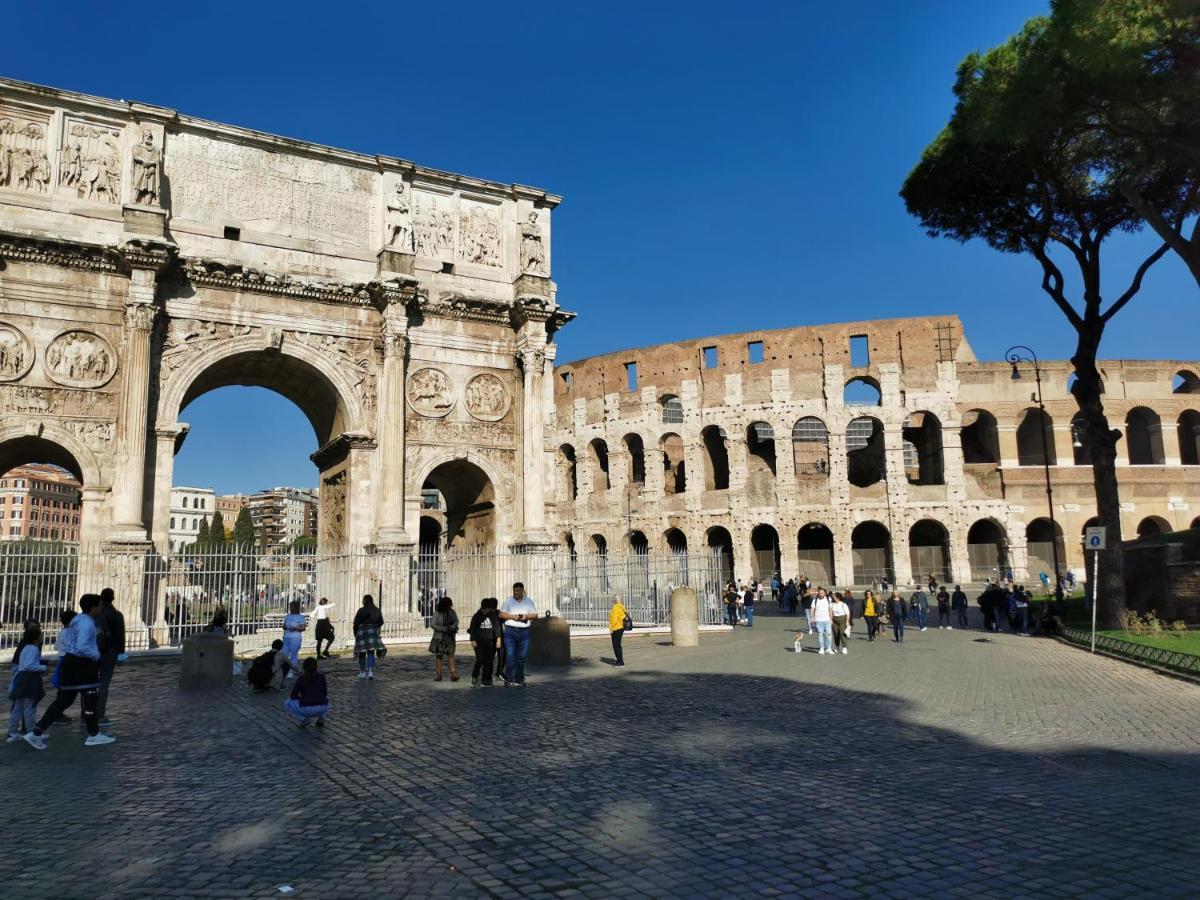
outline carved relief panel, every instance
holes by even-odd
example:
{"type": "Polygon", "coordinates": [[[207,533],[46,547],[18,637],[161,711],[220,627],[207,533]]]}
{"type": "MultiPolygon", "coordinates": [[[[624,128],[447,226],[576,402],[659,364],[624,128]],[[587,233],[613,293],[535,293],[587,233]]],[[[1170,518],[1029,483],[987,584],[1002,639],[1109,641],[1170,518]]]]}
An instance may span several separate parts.
{"type": "Polygon", "coordinates": [[[503,264],[502,237],[499,207],[461,199],[459,213],[459,236],[458,257],[459,261],[500,268],[503,264]]]}
{"type": "Polygon", "coordinates": [[[96,123],[69,116],[65,118],[60,149],[58,182],[60,190],[84,200],[115,205],[121,203],[121,130],[114,126],[96,123]]]}
{"type": "Polygon", "coordinates": [[[14,326],[0,322],[0,382],[17,381],[26,375],[33,364],[35,353],[33,346],[24,333],[14,326]]]}
{"type": "Polygon", "coordinates": [[[415,252],[420,255],[449,262],[453,260],[456,230],[455,198],[447,195],[425,191],[412,191],[413,203],[413,227],[415,252]]]}
{"type": "Polygon", "coordinates": [[[464,390],[465,407],[472,417],[487,422],[495,422],[504,418],[511,405],[511,396],[500,378],[490,373],[481,373],[470,379],[464,390]]]}
{"type": "Polygon", "coordinates": [[[409,404],[414,411],[426,417],[444,417],[452,410],[456,402],[452,383],[447,375],[439,369],[431,367],[423,367],[412,373],[408,380],[407,394],[409,404]]]}
{"type": "Polygon", "coordinates": [[[117,357],[111,345],[103,338],[92,332],[76,329],[61,333],[50,342],[45,351],[44,368],[48,377],[55,382],[68,387],[87,388],[99,387],[107,383],[116,372],[117,357]]]}
{"type": "Polygon", "coordinates": [[[29,109],[13,106],[0,106],[0,187],[45,194],[49,192],[52,172],[48,139],[50,115],[48,111],[29,109]]]}

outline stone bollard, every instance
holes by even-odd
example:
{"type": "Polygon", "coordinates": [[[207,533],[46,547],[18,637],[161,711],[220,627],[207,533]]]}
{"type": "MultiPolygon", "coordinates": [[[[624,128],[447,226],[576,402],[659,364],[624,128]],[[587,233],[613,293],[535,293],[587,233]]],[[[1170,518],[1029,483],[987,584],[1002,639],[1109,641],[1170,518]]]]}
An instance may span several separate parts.
{"type": "Polygon", "coordinates": [[[188,636],[183,640],[180,678],[179,685],[181,689],[228,687],[232,684],[234,641],[224,636],[205,632],[188,636]]]}
{"type": "Polygon", "coordinates": [[[696,647],[699,643],[698,601],[696,591],[688,587],[678,587],[671,592],[670,599],[672,644],[677,647],[696,647]]]}
{"type": "Polygon", "coordinates": [[[532,667],[547,666],[564,666],[571,663],[570,626],[565,618],[542,616],[530,623],[530,643],[527,664],[532,667]]]}

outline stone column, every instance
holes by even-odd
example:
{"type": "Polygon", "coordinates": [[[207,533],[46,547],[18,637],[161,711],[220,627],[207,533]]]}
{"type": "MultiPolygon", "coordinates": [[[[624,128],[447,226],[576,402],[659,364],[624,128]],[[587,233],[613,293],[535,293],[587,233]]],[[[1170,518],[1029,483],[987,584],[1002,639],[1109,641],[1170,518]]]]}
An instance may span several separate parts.
{"type": "Polygon", "coordinates": [[[644,451],[645,471],[645,494],[651,498],[660,498],[664,496],[665,484],[665,453],[662,449],[646,447],[644,451]]]}
{"type": "Polygon", "coordinates": [[[1178,425],[1172,421],[1162,421],[1160,424],[1164,463],[1168,466],[1181,466],[1181,456],[1178,425]]]}
{"type": "Polygon", "coordinates": [[[170,259],[167,244],[137,240],[126,245],[123,256],[130,269],[129,291],[125,306],[125,331],[123,343],[120,412],[118,417],[117,458],[113,481],[114,507],[111,537],[119,541],[144,541],[147,537],[143,509],[150,388],[151,333],[156,311],[156,275],[170,259]]]}
{"type": "Polygon", "coordinates": [[[895,580],[897,585],[906,589],[913,584],[910,549],[907,530],[897,524],[895,532],[891,534],[892,560],[895,580]]]}
{"type": "Polygon", "coordinates": [[[544,475],[544,428],[543,385],[545,361],[544,354],[544,333],[527,330],[518,339],[518,359],[523,371],[522,420],[522,514],[523,530],[522,543],[529,544],[549,543],[551,538],[545,528],[544,475]]]}
{"type": "Polygon", "coordinates": [[[1016,468],[1019,464],[1019,456],[1017,440],[1017,425],[1013,422],[997,424],[997,432],[1000,455],[1000,466],[1007,468],[1016,468]]]}
{"type": "Polygon", "coordinates": [[[1074,464],[1074,455],[1073,440],[1069,422],[1064,423],[1056,423],[1053,429],[1051,446],[1055,456],[1055,465],[1062,466],[1070,466],[1074,464]]]}
{"type": "Polygon", "coordinates": [[[174,425],[156,427],[155,432],[154,494],[152,501],[151,539],[161,554],[170,555],[169,528],[171,491],[173,480],[173,461],[177,450],[188,430],[188,424],[178,423],[174,425]]]}
{"type": "Polygon", "coordinates": [[[405,389],[407,373],[408,321],[403,300],[406,295],[394,291],[384,297],[382,332],[383,363],[379,397],[377,430],[382,486],[377,499],[377,545],[392,546],[413,543],[416,535],[408,535],[406,516],[405,469],[406,445],[406,410],[405,389]]]}
{"type": "Polygon", "coordinates": [[[98,547],[107,531],[107,523],[104,519],[105,505],[108,491],[103,487],[85,486],[81,489],[79,543],[81,547],[93,552],[98,547]]]}

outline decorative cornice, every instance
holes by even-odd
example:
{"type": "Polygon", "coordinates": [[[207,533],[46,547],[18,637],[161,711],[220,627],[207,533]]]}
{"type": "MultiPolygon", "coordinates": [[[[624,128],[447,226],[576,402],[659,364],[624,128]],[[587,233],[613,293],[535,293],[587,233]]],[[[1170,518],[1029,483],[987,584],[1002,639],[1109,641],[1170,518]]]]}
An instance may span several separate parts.
{"type": "Polygon", "coordinates": [[[367,286],[375,306],[381,311],[397,307],[405,307],[417,299],[420,282],[414,277],[399,275],[383,281],[372,282],[367,286]]]}
{"type": "Polygon", "coordinates": [[[372,283],[328,282],[313,282],[297,279],[285,274],[275,273],[241,265],[197,258],[184,259],[183,275],[194,285],[239,292],[248,292],[337,304],[360,306],[373,306],[372,283]]]}
{"type": "Polygon", "coordinates": [[[125,268],[120,251],[112,246],[87,244],[44,237],[5,232],[0,232],[0,258],[109,274],[124,274],[125,268]]]}
{"type": "Polygon", "coordinates": [[[507,325],[510,321],[510,306],[507,301],[459,296],[455,296],[437,301],[422,300],[418,301],[417,308],[423,317],[507,325]]]}
{"type": "Polygon", "coordinates": [[[142,269],[157,272],[164,270],[174,259],[177,249],[176,245],[168,241],[151,238],[129,238],[121,247],[121,255],[128,269],[142,269]]]}
{"type": "Polygon", "coordinates": [[[359,432],[343,432],[329,441],[312,454],[310,458],[319,470],[323,471],[343,460],[351,450],[360,449],[373,450],[377,448],[377,442],[375,438],[367,434],[359,432]]]}
{"type": "Polygon", "coordinates": [[[555,312],[557,308],[552,300],[538,296],[519,296],[514,302],[511,309],[511,316],[513,327],[518,328],[529,322],[547,322],[555,312]]]}

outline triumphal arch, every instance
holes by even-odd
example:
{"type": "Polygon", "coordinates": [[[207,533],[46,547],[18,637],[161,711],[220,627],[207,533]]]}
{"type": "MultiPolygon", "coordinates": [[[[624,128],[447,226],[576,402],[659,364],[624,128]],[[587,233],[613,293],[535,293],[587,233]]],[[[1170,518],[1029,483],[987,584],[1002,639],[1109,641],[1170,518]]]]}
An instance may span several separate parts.
{"type": "MultiPolygon", "coordinates": [[[[173,110],[0,80],[0,471],[31,460],[59,463],[82,482],[81,542],[146,552],[166,549],[173,460],[187,434],[187,406],[201,394],[228,385],[264,386],[287,396],[305,412],[318,439],[320,545],[325,552],[410,548],[419,541],[421,489],[433,486],[445,499],[445,543],[499,551],[546,546],[547,424],[552,413],[553,333],[572,317],[559,308],[551,275],[551,215],[560,198],[542,190],[446,173],[387,156],[355,153],[192,118],[173,110]]],[[[249,453],[272,452],[263,435],[229,435],[249,453]]]]}

